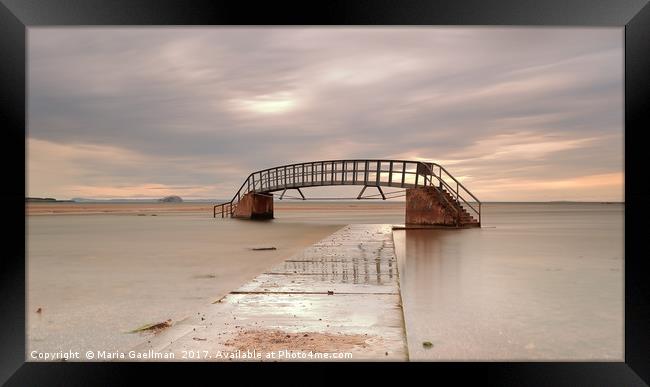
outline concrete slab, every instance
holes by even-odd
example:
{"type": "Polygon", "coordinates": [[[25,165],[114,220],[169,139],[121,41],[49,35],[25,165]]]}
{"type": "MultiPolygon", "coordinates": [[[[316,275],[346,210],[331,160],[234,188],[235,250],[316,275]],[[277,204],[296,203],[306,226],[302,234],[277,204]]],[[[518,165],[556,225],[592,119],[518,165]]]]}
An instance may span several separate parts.
{"type": "Polygon", "coordinates": [[[238,289],[232,293],[253,293],[257,292],[278,293],[306,293],[310,292],[318,294],[323,294],[327,295],[329,291],[339,294],[343,293],[380,294],[398,294],[399,290],[396,282],[389,275],[382,275],[378,277],[360,278],[349,277],[340,273],[337,275],[303,275],[301,274],[291,275],[289,279],[285,274],[263,274],[238,289]]]}
{"type": "Polygon", "coordinates": [[[153,352],[169,354],[173,356],[153,360],[242,361],[303,361],[408,360],[408,356],[395,255],[390,225],[349,225],[257,277],[206,308],[165,330],[147,337],[146,342],[135,348],[136,352],[153,352]]]}

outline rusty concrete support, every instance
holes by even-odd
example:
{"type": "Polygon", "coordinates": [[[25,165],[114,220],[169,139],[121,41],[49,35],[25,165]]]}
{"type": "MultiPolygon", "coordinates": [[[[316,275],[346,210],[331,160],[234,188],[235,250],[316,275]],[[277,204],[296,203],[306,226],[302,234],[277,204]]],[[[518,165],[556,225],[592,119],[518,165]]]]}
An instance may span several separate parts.
{"type": "Polygon", "coordinates": [[[435,187],[430,186],[426,187],[411,188],[406,190],[406,202],[405,225],[426,225],[449,226],[456,226],[456,218],[453,210],[448,210],[446,206],[442,203],[438,192],[435,187]]]}
{"type": "Polygon", "coordinates": [[[273,204],[273,195],[250,193],[246,193],[241,199],[239,203],[235,208],[232,215],[233,218],[256,219],[274,219],[273,204]]]}

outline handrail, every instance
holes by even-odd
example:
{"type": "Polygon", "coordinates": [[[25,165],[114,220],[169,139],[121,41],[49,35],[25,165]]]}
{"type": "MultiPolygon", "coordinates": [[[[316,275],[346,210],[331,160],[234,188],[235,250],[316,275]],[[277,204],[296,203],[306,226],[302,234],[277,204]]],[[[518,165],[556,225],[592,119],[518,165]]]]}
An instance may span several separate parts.
{"type": "Polygon", "coordinates": [[[461,183],[442,166],[434,162],[406,160],[364,159],[333,159],[296,163],[271,167],[250,173],[230,201],[217,204],[213,206],[213,216],[216,216],[217,208],[221,207],[222,217],[227,205],[231,215],[242,196],[250,192],[268,193],[285,189],[313,186],[336,185],[355,185],[400,187],[404,188],[433,185],[433,176],[438,181],[440,188],[445,187],[452,196],[457,201],[457,205],[452,204],[444,193],[441,195],[449,208],[453,208],[456,213],[456,219],[460,219],[460,208],[461,201],[478,216],[479,225],[481,220],[481,202],[461,183]],[[478,209],[468,202],[463,195],[468,195],[478,203],[478,209]],[[388,182],[381,180],[381,174],[388,174],[388,182]],[[456,186],[455,190],[445,179],[451,179],[456,186]],[[382,169],[386,164],[390,164],[388,170],[382,169]],[[352,170],[345,169],[352,163],[352,170]],[[434,167],[438,167],[438,175],[436,175],[434,167]],[[406,175],[411,176],[407,183],[406,175]],[[392,169],[396,165],[400,170],[392,169]],[[393,179],[393,175],[398,175],[397,179],[393,179]],[[352,179],[347,178],[351,172],[352,179]],[[424,177],[420,182],[419,176],[424,177]],[[414,175],[414,182],[410,182],[414,175]]]}
{"type": "Polygon", "coordinates": [[[216,208],[220,206],[222,207],[222,213],[223,211],[223,207],[229,204],[232,208],[232,204],[235,200],[240,194],[241,191],[248,181],[253,174],[254,173],[251,173],[242,184],[231,200],[227,202],[221,203],[214,205],[213,210],[213,217],[216,217],[216,208]]]}
{"type": "Polygon", "coordinates": [[[434,164],[440,168],[440,169],[446,173],[446,175],[453,179],[456,183],[468,193],[477,203],[481,203],[479,199],[474,196],[466,187],[455,178],[443,167],[438,164],[432,163],[434,164]]]}
{"type": "Polygon", "coordinates": [[[436,176],[434,172],[432,167],[426,163],[422,163],[431,171],[431,175],[437,178],[439,182],[443,185],[448,188],[449,191],[455,193],[457,199],[459,198],[478,215],[480,225],[480,210],[481,202],[455,178],[443,167],[438,164],[434,163],[430,163],[431,165],[435,165],[439,167],[440,171],[444,171],[446,175],[456,182],[457,186],[461,187],[478,202],[479,206],[479,210],[478,211],[461,196],[458,190],[458,187],[455,191],[441,176],[436,176]]]}
{"type": "MultiPolygon", "coordinates": [[[[463,199],[464,203],[465,203],[473,209],[474,209],[460,194],[458,188],[455,190],[446,182],[440,177],[433,175],[442,183],[447,187],[448,187],[450,191],[456,194],[457,198],[459,198],[463,199]]],[[[446,175],[456,182],[457,186],[461,187],[479,203],[480,203],[474,196],[471,192],[466,189],[461,183],[446,171],[447,170],[441,169],[445,171],[446,175]]]]}
{"type": "Polygon", "coordinates": [[[453,176],[442,166],[438,165],[441,171],[444,171],[446,175],[456,182],[457,186],[461,188],[475,200],[478,205],[479,209],[478,210],[461,196],[458,189],[458,187],[456,191],[457,196],[461,198],[465,204],[473,210],[478,216],[479,225],[481,222],[481,210],[482,204],[480,200],[474,195],[461,183],[453,176]]]}

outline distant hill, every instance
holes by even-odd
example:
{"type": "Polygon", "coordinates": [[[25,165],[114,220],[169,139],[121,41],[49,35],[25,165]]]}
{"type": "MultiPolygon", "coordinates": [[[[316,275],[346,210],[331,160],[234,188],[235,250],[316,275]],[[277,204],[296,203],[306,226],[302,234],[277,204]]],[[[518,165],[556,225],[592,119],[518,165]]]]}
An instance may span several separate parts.
{"type": "Polygon", "coordinates": [[[158,202],[167,203],[181,203],[184,201],[183,200],[180,196],[172,195],[171,196],[167,196],[158,200],[158,202]]]}
{"type": "MultiPolygon", "coordinates": [[[[86,198],[81,198],[78,197],[70,199],[75,202],[86,203],[158,203],[163,199],[148,198],[144,199],[130,198],[108,199],[86,198]]],[[[231,199],[207,199],[182,199],[182,203],[183,202],[210,203],[228,201],[231,199]]]]}
{"type": "Polygon", "coordinates": [[[25,200],[27,202],[73,202],[73,200],[58,200],[54,198],[44,198],[30,197],[26,197],[25,200]]]}
{"type": "Polygon", "coordinates": [[[132,203],[136,202],[136,203],[140,202],[145,203],[153,203],[157,202],[157,199],[105,199],[85,198],[72,198],[73,201],[78,202],[89,202],[91,203],[96,202],[107,203],[105,202],[114,203],[132,203]]]}

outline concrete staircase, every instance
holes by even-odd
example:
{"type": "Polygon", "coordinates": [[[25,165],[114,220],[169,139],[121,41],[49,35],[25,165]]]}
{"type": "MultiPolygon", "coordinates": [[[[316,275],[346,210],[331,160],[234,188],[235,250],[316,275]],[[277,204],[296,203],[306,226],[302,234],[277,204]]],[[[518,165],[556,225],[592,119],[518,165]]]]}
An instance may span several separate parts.
{"type": "Polygon", "coordinates": [[[467,209],[447,190],[443,186],[443,188],[439,190],[446,198],[449,203],[453,206],[460,211],[460,227],[480,227],[479,221],[469,213],[467,209]]]}

